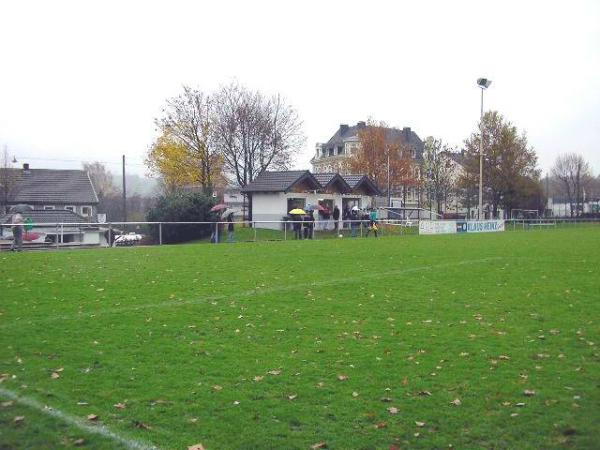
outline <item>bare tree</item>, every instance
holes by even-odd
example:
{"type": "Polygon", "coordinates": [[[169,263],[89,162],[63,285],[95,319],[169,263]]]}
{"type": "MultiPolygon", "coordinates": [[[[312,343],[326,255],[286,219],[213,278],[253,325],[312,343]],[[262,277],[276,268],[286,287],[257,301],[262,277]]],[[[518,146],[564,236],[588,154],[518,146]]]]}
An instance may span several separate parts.
{"type": "Polygon", "coordinates": [[[558,157],[552,169],[553,176],[558,180],[561,188],[561,192],[568,200],[570,207],[570,213],[571,217],[580,215],[583,211],[583,194],[584,186],[591,178],[591,173],[589,165],[580,154],[568,153],[558,157]]]}
{"type": "Polygon", "coordinates": [[[430,205],[436,203],[438,215],[442,213],[442,204],[452,200],[452,196],[455,189],[455,182],[453,162],[450,156],[451,151],[440,139],[436,139],[432,137],[428,137],[425,142],[423,158],[424,160],[423,168],[424,172],[424,183],[430,205]]]}
{"type": "Polygon", "coordinates": [[[9,157],[8,148],[4,146],[0,163],[0,212],[8,212],[9,208],[8,204],[13,190],[17,180],[17,171],[12,168],[12,164],[9,157]]]}
{"type": "Polygon", "coordinates": [[[302,124],[296,111],[282,100],[280,96],[267,97],[257,91],[250,90],[236,83],[221,87],[213,99],[212,136],[217,150],[223,159],[224,170],[232,176],[239,186],[244,187],[264,170],[273,169],[285,170],[289,167],[293,156],[301,147],[304,142],[304,137],[301,130],[302,124]]]}
{"type": "Polygon", "coordinates": [[[106,168],[104,164],[97,162],[87,163],[87,162],[83,164],[83,168],[88,174],[91,180],[97,195],[100,201],[106,196],[115,194],[117,191],[113,181],[113,174],[106,168]]]}

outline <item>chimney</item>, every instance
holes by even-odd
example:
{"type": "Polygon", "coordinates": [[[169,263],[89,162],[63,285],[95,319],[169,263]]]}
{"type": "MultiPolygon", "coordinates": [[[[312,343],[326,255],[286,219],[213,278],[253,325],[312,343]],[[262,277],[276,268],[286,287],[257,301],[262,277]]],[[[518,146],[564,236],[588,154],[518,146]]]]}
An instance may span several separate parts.
{"type": "Polygon", "coordinates": [[[24,173],[29,174],[29,163],[23,163],[23,171],[24,173]]]}
{"type": "Polygon", "coordinates": [[[340,135],[344,135],[345,133],[348,129],[349,128],[347,124],[340,124],[340,129],[339,127],[340,133],[340,135]]]}
{"type": "Polygon", "coordinates": [[[366,123],[364,121],[361,121],[357,122],[357,126],[360,130],[361,129],[366,127],[366,123]]]}
{"type": "Polygon", "coordinates": [[[411,132],[411,128],[409,127],[404,127],[403,130],[403,137],[406,143],[410,142],[411,132]]]}

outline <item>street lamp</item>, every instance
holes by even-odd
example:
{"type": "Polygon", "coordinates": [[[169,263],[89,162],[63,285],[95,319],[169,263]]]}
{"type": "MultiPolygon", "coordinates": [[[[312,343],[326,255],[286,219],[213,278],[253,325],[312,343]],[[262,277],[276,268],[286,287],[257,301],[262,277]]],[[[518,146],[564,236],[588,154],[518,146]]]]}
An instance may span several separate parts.
{"type": "Polygon", "coordinates": [[[479,167],[479,196],[478,215],[478,219],[481,220],[482,218],[483,204],[482,205],[483,177],[483,94],[484,90],[488,88],[491,84],[491,80],[484,78],[480,78],[477,80],[477,84],[481,89],[481,102],[480,125],[480,138],[479,167]]]}

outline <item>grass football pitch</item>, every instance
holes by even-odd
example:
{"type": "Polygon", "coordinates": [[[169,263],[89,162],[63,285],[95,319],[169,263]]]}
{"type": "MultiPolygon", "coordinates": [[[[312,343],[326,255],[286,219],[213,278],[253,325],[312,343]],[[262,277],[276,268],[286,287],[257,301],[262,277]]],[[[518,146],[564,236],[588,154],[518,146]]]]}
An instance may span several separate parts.
{"type": "Polygon", "coordinates": [[[600,227],[472,235],[426,236],[249,243],[0,254],[0,448],[156,448],[182,450],[200,443],[206,449],[388,449],[407,448],[508,449],[597,448],[600,428],[600,227]]]}

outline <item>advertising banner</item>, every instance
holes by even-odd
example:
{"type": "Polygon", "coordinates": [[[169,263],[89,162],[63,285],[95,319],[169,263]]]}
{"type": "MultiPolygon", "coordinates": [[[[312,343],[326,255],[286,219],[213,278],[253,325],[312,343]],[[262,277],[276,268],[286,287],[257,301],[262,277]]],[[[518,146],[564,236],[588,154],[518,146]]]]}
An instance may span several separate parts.
{"type": "Polygon", "coordinates": [[[419,220],[419,234],[427,235],[436,234],[444,234],[457,233],[457,225],[456,221],[445,221],[423,220],[419,220]]]}
{"type": "Polygon", "coordinates": [[[457,222],[457,232],[462,233],[462,232],[473,233],[492,232],[496,232],[505,231],[505,225],[504,220],[476,220],[472,221],[461,221],[457,222]]]}
{"type": "Polygon", "coordinates": [[[419,234],[427,235],[438,234],[469,233],[498,232],[505,231],[505,225],[504,220],[481,220],[465,221],[443,220],[421,220],[419,223],[419,234]]]}

